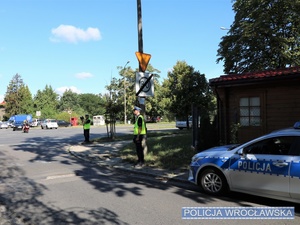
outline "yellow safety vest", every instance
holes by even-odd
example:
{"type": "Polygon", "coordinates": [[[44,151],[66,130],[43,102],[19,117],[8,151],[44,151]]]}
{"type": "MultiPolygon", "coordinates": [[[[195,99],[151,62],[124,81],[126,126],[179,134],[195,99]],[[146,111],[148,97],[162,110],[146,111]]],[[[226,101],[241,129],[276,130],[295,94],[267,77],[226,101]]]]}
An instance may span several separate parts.
{"type": "Polygon", "coordinates": [[[83,129],[90,129],[90,123],[86,123],[83,125],[83,129]]]}
{"type": "Polygon", "coordinates": [[[138,135],[138,131],[139,127],[138,124],[138,120],[141,116],[142,120],[142,129],[140,134],[143,135],[147,134],[146,133],[146,128],[144,119],[142,115],[139,115],[136,120],[134,126],[134,135],[138,135]]]}

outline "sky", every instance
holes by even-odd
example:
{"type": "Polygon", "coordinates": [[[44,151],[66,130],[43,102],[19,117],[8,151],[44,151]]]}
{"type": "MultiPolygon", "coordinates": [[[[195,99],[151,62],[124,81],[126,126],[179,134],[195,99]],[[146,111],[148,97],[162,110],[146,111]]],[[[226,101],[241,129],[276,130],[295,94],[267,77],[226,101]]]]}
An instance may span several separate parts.
{"type": "MultiPolygon", "coordinates": [[[[32,96],[36,95],[38,90],[44,90],[46,85],[51,86],[60,96],[67,88],[77,93],[84,93],[103,94],[107,92],[105,86],[109,85],[112,78],[120,78],[118,66],[124,67],[126,63],[130,61],[126,67],[131,67],[134,71],[139,65],[135,54],[138,50],[137,5],[137,0],[0,0],[0,102],[3,101],[8,86],[14,75],[19,74],[31,92],[32,96]]],[[[160,82],[167,78],[167,73],[176,65],[177,61],[184,61],[205,76],[207,80],[223,75],[223,63],[216,64],[218,46],[222,38],[228,31],[220,29],[222,27],[229,28],[234,19],[234,13],[232,9],[232,0],[141,0],[142,8],[143,52],[151,55],[150,64],[160,71],[160,82]]]]}

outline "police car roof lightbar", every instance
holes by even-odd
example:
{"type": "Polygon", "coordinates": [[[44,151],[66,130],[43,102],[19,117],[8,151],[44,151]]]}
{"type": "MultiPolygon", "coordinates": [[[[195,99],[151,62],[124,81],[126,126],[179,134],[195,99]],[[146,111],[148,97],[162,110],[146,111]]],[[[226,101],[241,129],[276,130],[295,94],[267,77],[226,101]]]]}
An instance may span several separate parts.
{"type": "Polygon", "coordinates": [[[293,129],[300,129],[300,121],[299,121],[295,123],[293,127],[295,128],[293,129]]]}

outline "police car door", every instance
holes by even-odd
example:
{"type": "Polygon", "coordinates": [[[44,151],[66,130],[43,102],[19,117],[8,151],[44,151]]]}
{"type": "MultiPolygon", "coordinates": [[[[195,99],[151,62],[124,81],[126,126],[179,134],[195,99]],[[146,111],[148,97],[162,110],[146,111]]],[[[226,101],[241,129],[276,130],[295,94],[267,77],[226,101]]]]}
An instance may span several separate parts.
{"type": "Polygon", "coordinates": [[[296,199],[298,199],[298,202],[300,202],[300,158],[300,137],[297,137],[294,142],[290,150],[289,155],[290,155],[292,159],[290,173],[290,192],[291,198],[296,199]]]}
{"type": "Polygon", "coordinates": [[[293,141],[294,137],[277,137],[275,138],[270,138],[255,142],[243,148],[241,154],[235,154],[230,163],[230,178],[232,190],[258,194],[266,196],[276,196],[289,197],[289,169],[291,162],[291,158],[288,154],[289,149],[293,141]]]}

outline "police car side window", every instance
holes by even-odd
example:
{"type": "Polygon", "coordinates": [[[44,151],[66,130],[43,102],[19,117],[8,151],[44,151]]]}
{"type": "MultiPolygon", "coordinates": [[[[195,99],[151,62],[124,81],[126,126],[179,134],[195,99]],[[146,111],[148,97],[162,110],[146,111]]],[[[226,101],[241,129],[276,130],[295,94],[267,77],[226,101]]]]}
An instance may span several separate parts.
{"type": "Polygon", "coordinates": [[[260,141],[262,142],[258,142],[254,144],[248,146],[244,148],[244,153],[249,154],[262,154],[263,150],[264,142],[266,141],[260,141]]]}
{"type": "Polygon", "coordinates": [[[289,154],[290,155],[299,156],[300,154],[300,137],[295,137],[295,139],[290,149],[289,154]]]}
{"type": "MultiPolygon", "coordinates": [[[[287,137],[283,136],[281,137],[269,138],[251,145],[244,148],[244,153],[249,154],[260,154],[279,155],[288,155],[292,145],[295,139],[295,137],[287,137]]],[[[299,147],[300,145],[300,140],[299,142],[299,147]]]]}
{"type": "Polygon", "coordinates": [[[278,147],[278,149],[277,150],[280,155],[288,155],[291,148],[291,147],[295,141],[295,138],[297,138],[293,136],[287,137],[289,136],[285,136],[277,138],[278,139],[276,143],[278,147]]]}

